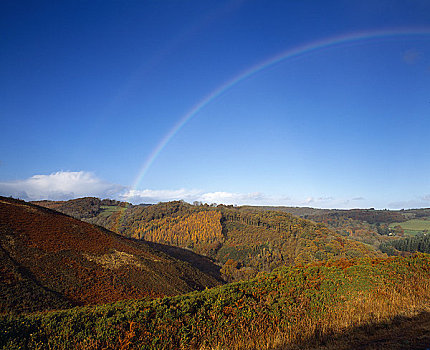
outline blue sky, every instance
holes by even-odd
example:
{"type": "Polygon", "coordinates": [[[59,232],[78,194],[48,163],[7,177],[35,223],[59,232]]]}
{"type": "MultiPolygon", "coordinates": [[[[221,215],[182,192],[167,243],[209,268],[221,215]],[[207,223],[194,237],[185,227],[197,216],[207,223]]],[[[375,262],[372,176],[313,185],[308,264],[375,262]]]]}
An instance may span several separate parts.
{"type": "Polygon", "coordinates": [[[167,1],[1,1],[0,6],[0,151],[0,194],[28,199],[65,199],[89,195],[122,199],[138,203],[179,199],[221,203],[291,205],[336,208],[371,207],[379,208],[430,207],[430,148],[427,143],[430,126],[430,3],[426,1],[213,1],[167,1]],[[249,70],[286,51],[333,38],[353,36],[368,32],[358,40],[341,42],[282,60],[238,81],[204,104],[169,138],[176,125],[208,96],[249,70]],[[389,30],[392,35],[378,36],[371,34],[389,30]]]}

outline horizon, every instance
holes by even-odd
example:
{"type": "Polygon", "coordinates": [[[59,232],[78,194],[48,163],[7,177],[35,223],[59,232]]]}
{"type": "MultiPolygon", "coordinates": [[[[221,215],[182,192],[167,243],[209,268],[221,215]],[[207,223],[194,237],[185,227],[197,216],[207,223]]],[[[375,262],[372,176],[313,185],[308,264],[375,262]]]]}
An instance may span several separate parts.
{"type": "Polygon", "coordinates": [[[326,209],[387,209],[394,210],[430,207],[429,153],[426,141],[430,128],[428,87],[430,83],[430,26],[427,16],[430,4],[419,1],[380,1],[274,2],[233,0],[215,3],[192,1],[185,3],[167,2],[73,2],[26,4],[7,1],[0,4],[2,38],[0,116],[2,131],[0,166],[0,195],[27,200],[64,200],[88,196],[151,204],[163,201],[179,200],[222,204],[303,207],[326,209]]]}
{"type": "Polygon", "coordinates": [[[213,207],[220,206],[231,206],[236,208],[245,207],[265,207],[278,208],[276,207],[285,208],[310,209],[323,210],[345,211],[354,210],[389,211],[404,211],[415,210],[430,209],[430,207],[405,208],[397,209],[378,208],[370,207],[358,207],[345,209],[341,208],[323,208],[308,206],[297,206],[275,205],[257,205],[243,204],[239,205],[235,204],[215,203],[209,203],[198,201],[190,202],[182,199],[178,199],[169,201],[162,201],[155,203],[133,203],[119,200],[112,198],[106,198],[90,196],[73,198],[60,200],[51,200],[47,199],[33,200],[27,200],[16,197],[11,196],[2,196],[5,198],[10,198],[21,201],[33,203],[42,202],[66,202],[70,200],[76,200],[88,198],[95,198],[101,200],[114,200],[119,202],[126,203],[133,206],[149,206],[172,202],[182,202],[194,206],[209,206],[213,207]]]}

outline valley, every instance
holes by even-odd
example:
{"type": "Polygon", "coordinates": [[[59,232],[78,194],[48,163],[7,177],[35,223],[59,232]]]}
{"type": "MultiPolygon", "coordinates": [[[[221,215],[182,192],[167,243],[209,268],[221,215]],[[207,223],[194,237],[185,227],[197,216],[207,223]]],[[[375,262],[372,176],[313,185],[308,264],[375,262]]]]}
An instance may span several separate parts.
{"type": "MultiPolygon", "coordinates": [[[[237,207],[221,205],[192,205],[182,201],[169,202],[152,205],[139,205],[90,197],[61,202],[43,201],[30,203],[1,196],[0,201],[1,262],[0,343],[3,349],[138,349],[300,349],[371,348],[375,344],[389,344],[395,348],[420,349],[429,342],[425,335],[430,329],[430,323],[425,321],[430,308],[430,257],[426,254],[403,250],[401,242],[409,238],[400,231],[384,231],[385,225],[410,222],[417,213],[366,210],[332,211],[307,208],[237,207]],[[404,330],[406,335],[393,341],[387,338],[387,330],[404,330]]],[[[421,221],[428,211],[420,210],[421,221]]]]}
{"type": "Polygon", "coordinates": [[[351,234],[345,234],[349,227],[349,221],[340,228],[334,225],[330,226],[320,218],[320,223],[295,216],[283,210],[274,211],[258,207],[245,207],[198,205],[192,205],[181,201],[161,203],[150,206],[135,206],[125,203],[113,203],[109,206],[103,206],[104,202],[95,198],[85,198],[62,202],[43,202],[38,204],[50,207],[56,207],[64,213],[80,218],[85,221],[102,226],[124,236],[183,248],[208,257],[220,265],[225,279],[231,281],[255,277],[261,271],[269,272],[279,266],[341,258],[384,256],[378,249],[380,242],[390,239],[379,234],[366,222],[356,220],[358,224],[366,227],[364,238],[360,241],[356,230],[351,234]],[[77,209],[79,202],[81,210],[77,209]]]}

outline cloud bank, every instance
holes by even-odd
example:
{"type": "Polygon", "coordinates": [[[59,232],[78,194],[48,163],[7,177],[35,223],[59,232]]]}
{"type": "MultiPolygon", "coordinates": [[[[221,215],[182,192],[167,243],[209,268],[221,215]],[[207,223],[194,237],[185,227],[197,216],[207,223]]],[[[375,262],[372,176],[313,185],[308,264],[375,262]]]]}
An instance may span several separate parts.
{"type": "Polygon", "coordinates": [[[413,199],[402,201],[392,202],[388,204],[390,208],[398,209],[419,208],[425,208],[423,207],[429,208],[430,206],[430,194],[427,194],[413,199]]]}
{"type": "Polygon", "coordinates": [[[129,190],[119,196],[122,200],[134,203],[157,203],[161,201],[182,200],[192,203],[192,202],[197,201],[205,203],[232,204],[242,205],[247,204],[261,204],[264,202],[270,201],[270,198],[258,192],[252,193],[211,192],[206,192],[198,190],[189,190],[185,189],[173,190],[151,190],[148,189],[144,190],[129,190]]]}
{"type": "Polygon", "coordinates": [[[104,198],[109,198],[116,197],[120,191],[124,191],[126,187],[106,182],[100,179],[90,172],[81,171],[77,172],[60,171],[49,175],[35,175],[27,179],[7,182],[0,182],[0,194],[4,196],[10,196],[26,200],[41,200],[45,199],[54,200],[66,200],[79,197],[92,196],[104,198]]]}
{"type": "MultiPolygon", "coordinates": [[[[134,204],[146,203],[151,204],[175,200],[183,200],[190,203],[197,201],[210,204],[257,205],[286,206],[309,206],[319,208],[352,208],[373,206],[366,198],[359,196],[348,198],[337,198],[330,196],[322,196],[295,198],[279,195],[271,195],[259,192],[241,193],[221,191],[206,191],[198,189],[191,189],[155,190],[151,189],[137,190],[122,185],[110,183],[99,178],[94,173],[83,171],[72,172],[68,171],[60,171],[47,175],[35,175],[27,179],[14,181],[0,182],[0,195],[9,196],[26,200],[65,200],[82,197],[92,196],[102,198],[110,198],[130,202],[134,204]]],[[[405,208],[430,207],[430,195],[425,195],[407,201],[388,203],[388,208],[398,209],[405,208]]]]}

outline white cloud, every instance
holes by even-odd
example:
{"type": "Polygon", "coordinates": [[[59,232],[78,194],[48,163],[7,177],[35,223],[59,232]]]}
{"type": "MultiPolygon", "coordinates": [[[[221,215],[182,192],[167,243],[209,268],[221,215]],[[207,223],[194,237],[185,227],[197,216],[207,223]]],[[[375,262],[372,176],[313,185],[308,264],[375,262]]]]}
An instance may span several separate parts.
{"type": "Polygon", "coordinates": [[[6,196],[10,196],[27,200],[40,200],[44,199],[57,200],[64,200],[81,197],[90,196],[105,198],[111,198],[117,196],[118,193],[126,189],[126,187],[106,182],[100,179],[90,172],[81,171],[77,172],[60,171],[49,175],[35,175],[27,179],[7,182],[0,182],[0,194],[6,196]]]}
{"type": "Polygon", "coordinates": [[[184,189],[174,190],[154,190],[147,189],[143,190],[129,190],[124,193],[120,194],[121,200],[130,202],[135,203],[155,203],[167,201],[178,200],[184,200],[188,202],[192,202],[199,199],[202,191],[196,190],[188,190],[184,189]]]}
{"type": "Polygon", "coordinates": [[[302,207],[303,206],[308,206],[316,208],[331,209],[348,209],[357,208],[357,202],[360,201],[360,207],[364,208],[369,203],[362,203],[365,199],[364,197],[342,198],[337,198],[329,196],[321,196],[319,197],[309,197],[303,200],[301,199],[297,199],[289,202],[291,204],[280,204],[283,205],[289,206],[289,205],[302,207]]]}
{"type": "Polygon", "coordinates": [[[241,193],[219,192],[209,192],[201,195],[201,201],[209,203],[237,204],[251,204],[260,203],[266,201],[267,197],[262,194],[258,192],[252,193],[241,193]]]}
{"type": "Polygon", "coordinates": [[[353,208],[357,207],[354,202],[363,198],[359,197],[348,199],[329,197],[309,197],[305,199],[295,199],[285,196],[275,196],[257,192],[247,193],[225,192],[226,191],[207,192],[195,189],[191,190],[186,189],[172,190],[153,190],[147,189],[145,190],[129,190],[123,193],[118,197],[122,200],[136,204],[143,203],[155,203],[176,200],[183,200],[190,203],[197,201],[204,203],[230,204],[237,205],[257,205],[280,206],[311,206],[319,208],[353,208]]]}
{"type": "MultiPolygon", "coordinates": [[[[107,182],[99,178],[94,173],[83,171],[75,172],[61,171],[47,175],[35,175],[27,179],[7,182],[0,182],[0,195],[9,196],[26,200],[40,200],[44,199],[57,200],[66,200],[74,198],[90,196],[123,200],[134,204],[147,203],[155,203],[176,200],[183,200],[190,203],[197,201],[210,204],[257,205],[286,206],[312,206],[320,208],[347,208],[356,207],[357,200],[362,200],[361,196],[349,199],[336,198],[328,196],[319,196],[304,198],[291,198],[284,195],[270,195],[259,192],[242,193],[221,191],[210,192],[197,189],[155,190],[150,189],[140,190],[131,189],[124,186],[107,182]]],[[[420,197],[420,203],[430,203],[430,196],[420,197]]]]}
{"type": "Polygon", "coordinates": [[[402,201],[392,202],[388,204],[389,207],[395,209],[400,209],[419,208],[430,207],[430,195],[423,195],[425,196],[417,197],[418,198],[402,201]]]}
{"type": "Polygon", "coordinates": [[[267,197],[260,193],[242,193],[220,192],[206,192],[199,190],[189,190],[185,189],[173,190],[153,190],[148,189],[144,190],[130,190],[120,195],[122,200],[134,203],[156,203],[161,201],[182,200],[189,202],[200,201],[204,203],[212,203],[235,204],[241,205],[242,204],[262,204],[259,202],[267,200],[267,197]]]}
{"type": "Polygon", "coordinates": [[[332,197],[320,197],[316,198],[312,197],[308,197],[304,202],[301,202],[305,204],[320,203],[329,203],[333,201],[335,199],[332,197]]]}
{"type": "Polygon", "coordinates": [[[92,173],[84,171],[73,172],[65,171],[61,171],[47,175],[35,175],[27,179],[7,182],[0,182],[0,195],[9,196],[26,200],[66,200],[80,197],[93,196],[101,198],[106,198],[119,199],[137,204],[142,203],[155,203],[176,200],[184,200],[191,203],[195,201],[200,201],[204,203],[212,203],[235,204],[239,205],[246,204],[271,204],[274,200],[284,202],[285,198],[274,199],[257,192],[253,193],[236,193],[219,191],[215,192],[206,192],[201,190],[191,189],[163,190],[153,190],[149,189],[141,190],[133,190],[121,185],[113,184],[102,180],[92,173]]]}

